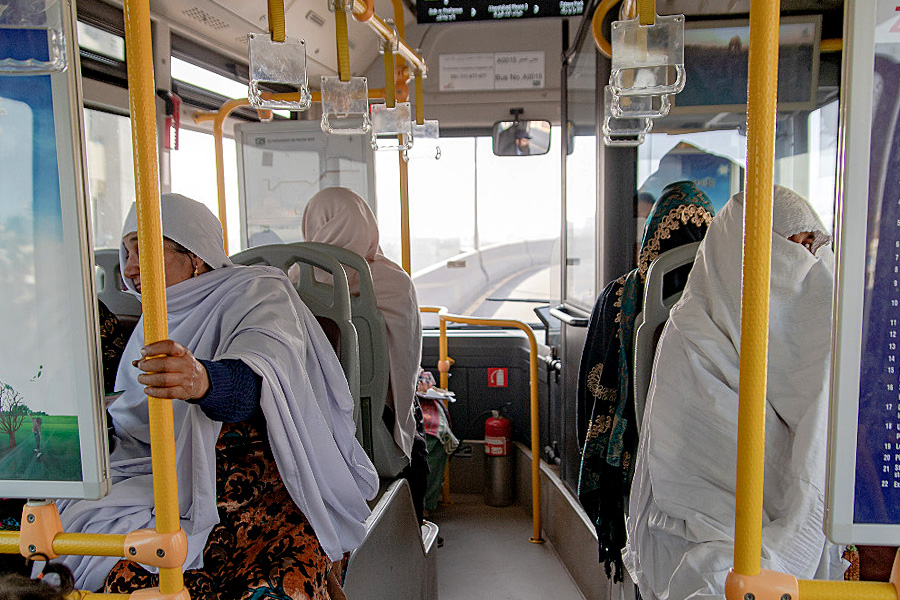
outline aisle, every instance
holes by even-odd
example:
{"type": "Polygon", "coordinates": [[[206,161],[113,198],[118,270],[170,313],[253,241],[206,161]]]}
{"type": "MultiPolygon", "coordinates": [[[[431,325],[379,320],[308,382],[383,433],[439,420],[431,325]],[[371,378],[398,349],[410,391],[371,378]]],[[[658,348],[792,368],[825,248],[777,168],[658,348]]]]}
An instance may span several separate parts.
{"type": "Polygon", "coordinates": [[[584,600],[550,544],[533,544],[528,541],[532,531],[532,521],[522,508],[516,505],[503,508],[485,506],[480,495],[453,494],[453,505],[443,505],[428,518],[439,525],[444,547],[437,549],[439,600],[584,600]]]}

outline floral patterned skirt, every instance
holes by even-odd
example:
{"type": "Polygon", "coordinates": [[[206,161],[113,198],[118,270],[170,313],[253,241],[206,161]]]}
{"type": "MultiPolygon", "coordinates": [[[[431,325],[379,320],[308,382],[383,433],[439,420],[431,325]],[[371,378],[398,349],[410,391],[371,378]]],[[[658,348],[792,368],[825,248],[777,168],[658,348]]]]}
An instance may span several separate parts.
{"type": "MultiPolygon", "coordinates": [[[[327,575],[331,564],[308,521],[292,500],[280,477],[262,424],[253,422],[224,424],[216,447],[217,503],[220,521],[211,532],[204,550],[204,568],[184,571],[184,581],[192,600],[330,600],[327,588],[327,575]]],[[[104,591],[108,593],[128,593],[140,589],[158,586],[158,577],[130,560],[120,560],[106,578],[104,591]]]]}

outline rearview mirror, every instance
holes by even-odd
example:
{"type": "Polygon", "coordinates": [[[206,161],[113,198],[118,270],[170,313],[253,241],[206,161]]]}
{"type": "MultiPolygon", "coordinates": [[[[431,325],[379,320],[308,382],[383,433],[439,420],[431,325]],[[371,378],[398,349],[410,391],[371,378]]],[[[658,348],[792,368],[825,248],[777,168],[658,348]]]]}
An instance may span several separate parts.
{"type": "Polygon", "coordinates": [[[546,154],[550,148],[550,141],[551,125],[549,121],[543,120],[530,120],[526,121],[501,121],[494,124],[492,132],[493,146],[493,154],[500,156],[521,156],[546,154]]]}

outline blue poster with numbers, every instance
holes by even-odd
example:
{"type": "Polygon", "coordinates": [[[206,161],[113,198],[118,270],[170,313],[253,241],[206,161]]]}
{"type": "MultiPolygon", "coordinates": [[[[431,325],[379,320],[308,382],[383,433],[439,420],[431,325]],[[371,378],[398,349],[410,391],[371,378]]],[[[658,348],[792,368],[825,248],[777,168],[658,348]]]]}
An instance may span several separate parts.
{"type": "Polygon", "coordinates": [[[857,439],[857,458],[853,522],[860,523],[900,523],[900,367],[898,363],[900,338],[900,177],[900,122],[897,117],[900,106],[900,64],[893,44],[876,44],[875,49],[872,130],[880,133],[872,138],[867,216],[866,259],[857,439]]]}

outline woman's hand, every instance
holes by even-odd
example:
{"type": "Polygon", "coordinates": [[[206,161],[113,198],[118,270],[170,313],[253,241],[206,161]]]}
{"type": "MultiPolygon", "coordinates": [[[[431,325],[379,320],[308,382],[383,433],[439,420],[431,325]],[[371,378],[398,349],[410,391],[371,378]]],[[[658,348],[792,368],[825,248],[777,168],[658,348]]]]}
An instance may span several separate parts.
{"type": "Polygon", "coordinates": [[[146,386],[143,391],[149,396],[160,398],[191,400],[202,398],[207,392],[210,386],[208,375],[203,365],[182,345],[170,339],[146,345],[141,352],[144,358],[134,361],[132,365],[146,372],[138,376],[138,382],[146,386]]]}

